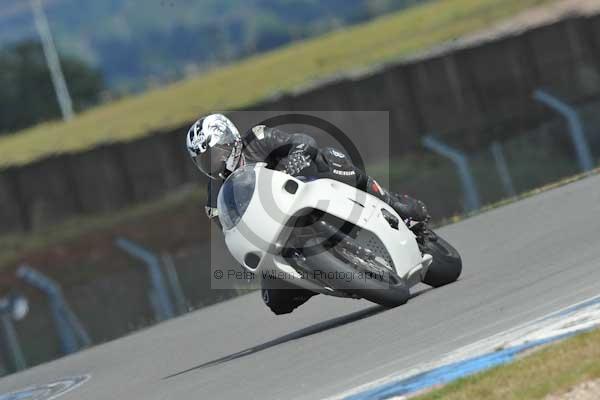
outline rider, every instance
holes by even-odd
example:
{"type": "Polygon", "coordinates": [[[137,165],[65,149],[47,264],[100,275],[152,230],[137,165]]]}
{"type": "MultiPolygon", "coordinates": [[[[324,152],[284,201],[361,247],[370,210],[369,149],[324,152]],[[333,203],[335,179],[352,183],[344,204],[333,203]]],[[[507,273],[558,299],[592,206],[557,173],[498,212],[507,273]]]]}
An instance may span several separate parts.
{"type": "MultiPolygon", "coordinates": [[[[376,181],[354,166],[347,155],[343,152],[330,147],[319,149],[314,139],[306,134],[290,134],[276,128],[258,125],[241,135],[235,125],[226,117],[220,114],[213,114],[196,121],[189,130],[187,137],[187,148],[192,159],[198,168],[210,178],[208,186],[208,199],[205,211],[210,219],[218,217],[217,198],[220,187],[227,176],[241,166],[261,162],[265,162],[269,168],[281,170],[293,176],[313,176],[326,177],[364,188],[394,208],[402,218],[417,221],[427,221],[429,217],[426,207],[422,202],[408,196],[390,193],[381,187],[376,181]]],[[[315,293],[302,289],[286,290],[277,290],[263,289],[263,300],[275,314],[289,313],[312,297],[315,293]]]]}

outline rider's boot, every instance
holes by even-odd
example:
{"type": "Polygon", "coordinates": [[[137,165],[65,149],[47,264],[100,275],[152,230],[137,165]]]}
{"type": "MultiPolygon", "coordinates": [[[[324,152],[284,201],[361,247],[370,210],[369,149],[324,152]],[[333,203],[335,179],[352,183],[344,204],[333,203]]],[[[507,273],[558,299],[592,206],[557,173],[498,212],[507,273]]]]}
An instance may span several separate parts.
{"type": "Polygon", "coordinates": [[[367,176],[367,192],[378,197],[392,207],[400,216],[404,221],[409,220],[419,222],[427,222],[430,218],[429,214],[425,205],[422,201],[413,198],[407,195],[402,195],[389,192],[379,185],[377,181],[367,176]]]}
{"type": "Polygon", "coordinates": [[[279,315],[291,313],[295,309],[309,300],[309,299],[318,294],[309,290],[299,289],[262,289],[262,298],[265,304],[270,308],[272,312],[279,315]]]}
{"type": "Polygon", "coordinates": [[[399,215],[405,220],[407,219],[418,222],[426,222],[431,218],[424,203],[407,195],[391,194],[390,196],[391,200],[390,204],[399,215]]]}

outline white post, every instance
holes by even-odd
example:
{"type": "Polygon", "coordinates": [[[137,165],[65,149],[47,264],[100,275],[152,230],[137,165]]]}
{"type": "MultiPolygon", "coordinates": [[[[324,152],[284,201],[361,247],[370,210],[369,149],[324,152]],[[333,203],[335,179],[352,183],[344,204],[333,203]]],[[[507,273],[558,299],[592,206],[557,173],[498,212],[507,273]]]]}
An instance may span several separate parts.
{"type": "Polygon", "coordinates": [[[64,76],[60,63],[59,57],[55,46],[41,0],[31,0],[31,4],[36,27],[41,39],[43,50],[50,73],[51,78],[62,114],[65,121],[72,119],[74,114],[73,109],[72,102],[64,76]]]}
{"type": "Polygon", "coordinates": [[[542,90],[537,90],[534,94],[534,98],[553,109],[564,116],[568,122],[570,135],[576,151],[580,166],[583,171],[588,171],[594,168],[594,164],[590,149],[585,136],[583,125],[576,109],[570,105],[551,95],[542,90]]]}

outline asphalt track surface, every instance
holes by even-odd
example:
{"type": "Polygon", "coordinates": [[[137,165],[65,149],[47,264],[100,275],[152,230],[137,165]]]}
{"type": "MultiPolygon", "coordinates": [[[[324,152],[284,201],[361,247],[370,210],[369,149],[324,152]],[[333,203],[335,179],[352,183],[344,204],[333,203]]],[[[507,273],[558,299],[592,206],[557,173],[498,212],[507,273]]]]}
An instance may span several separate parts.
{"type": "Polygon", "coordinates": [[[138,333],[0,380],[0,394],[35,384],[41,384],[76,375],[91,374],[90,381],[59,399],[126,399],[130,400],[173,399],[317,399],[335,395],[357,386],[422,362],[435,360],[445,353],[600,293],[600,177],[596,176],[527,199],[444,228],[438,231],[462,252],[465,271],[460,281],[443,288],[423,291],[404,306],[391,310],[384,310],[367,302],[318,296],[289,316],[275,317],[264,307],[257,293],[197,311],[138,333]]]}

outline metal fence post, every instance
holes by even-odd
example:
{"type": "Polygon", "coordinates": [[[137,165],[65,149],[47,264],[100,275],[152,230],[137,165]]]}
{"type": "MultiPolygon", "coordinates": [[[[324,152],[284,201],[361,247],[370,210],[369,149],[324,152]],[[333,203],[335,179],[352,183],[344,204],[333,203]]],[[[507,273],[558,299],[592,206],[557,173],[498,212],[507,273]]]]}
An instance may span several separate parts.
{"type": "Polygon", "coordinates": [[[456,165],[459,176],[461,180],[465,197],[465,211],[472,211],[480,208],[480,199],[476,184],[466,155],[460,151],[449,146],[438,140],[432,136],[427,136],[423,138],[423,145],[427,148],[449,159],[456,165]]]}
{"type": "Polygon", "coordinates": [[[510,197],[516,196],[516,192],[514,186],[508,167],[501,144],[495,141],[491,144],[490,149],[494,158],[497,170],[504,188],[505,193],[510,197]]]}
{"type": "Polygon", "coordinates": [[[3,344],[8,361],[7,366],[9,366],[10,372],[16,372],[26,368],[26,363],[20,346],[15,328],[11,319],[8,314],[3,313],[0,317],[0,329],[2,334],[3,344]]]}
{"type": "Polygon", "coordinates": [[[17,270],[17,276],[30,285],[44,292],[48,297],[53,318],[58,335],[61,342],[61,348],[64,354],[70,354],[79,350],[80,348],[89,346],[92,342],[87,332],[81,323],[72,311],[64,298],[62,291],[58,283],[44,275],[40,272],[28,266],[24,265],[17,270]]]}
{"type": "Polygon", "coordinates": [[[183,290],[181,284],[172,256],[168,254],[163,254],[162,258],[163,264],[168,281],[176,304],[178,313],[182,314],[188,311],[187,304],[183,290]]]}
{"type": "Polygon", "coordinates": [[[0,299],[0,329],[4,353],[6,358],[6,364],[10,372],[17,372],[25,369],[27,365],[19,342],[17,333],[13,323],[13,319],[17,320],[23,318],[27,313],[27,301],[24,297],[20,296],[19,301],[25,302],[25,310],[20,310],[15,313],[15,298],[11,299],[7,297],[0,299]]]}
{"type": "Polygon", "coordinates": [[[576,151],[580,167],[584,171],[588,171],[594,168],[594,161],[585,134],[584,128],[577,110],[572,106],[542,90],[535,90],[533,98],[553,109],[565,117],[569,126],[569,132],[576,151]]]}
{"type": "Polygon", "coordinates": [[[119,238],[114,242],[118,247],[133,257],[138,259],[144,262],[148,270],[152,287],[152,291],[150,295],[150,301],[154,308],[156,319],[161,320],[172,318],[174,315],[173,307],[169,297],[158,257],[144,248],[124,238],[119,238]]]}

